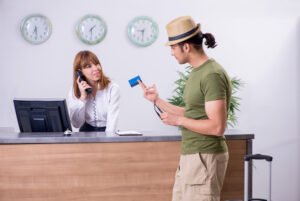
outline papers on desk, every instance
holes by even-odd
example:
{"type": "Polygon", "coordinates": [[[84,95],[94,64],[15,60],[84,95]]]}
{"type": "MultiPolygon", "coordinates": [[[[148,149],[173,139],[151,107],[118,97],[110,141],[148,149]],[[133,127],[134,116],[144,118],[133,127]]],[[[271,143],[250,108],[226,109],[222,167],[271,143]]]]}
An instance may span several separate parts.
{"type": "Polygon", "coordinates": [[[142,136],[142,133],[141,133],[137,131],[132,130],[122,131],[118,131],[120,130],[116,131],[116,134],[120,136],[142,136]]]}

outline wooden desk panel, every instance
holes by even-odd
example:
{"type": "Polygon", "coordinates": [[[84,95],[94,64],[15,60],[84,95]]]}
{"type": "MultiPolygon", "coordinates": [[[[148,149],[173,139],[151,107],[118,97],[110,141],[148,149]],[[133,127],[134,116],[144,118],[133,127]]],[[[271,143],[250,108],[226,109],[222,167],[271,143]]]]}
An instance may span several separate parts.
{"type": "Polygon", "coordinates": [[[229,150],[229,161],[226,174],[224,183],[221,195],[221,200],[232,200],[234,199],[239,200],[243,200],[244,192],[244,162],[243,157],[246,155],[247,151],[247,147],[246,140],[227,140],[227,142],[229,150]]]}
{"type": "MultiPolygon", "coordinates": [[[[25,201],[56,201],[60,200],[69,201],[121,201],[154,201],[162,201],[171,200],[172,185],[174,181],[174,177],[179,158],[180,150],[180,141],[173,142],[137,142],[115,143],[83,143],[61,144],[20,144],[0,145],[0,152],[1,159],[0,168],[0,201],[16,201],[20,200],[25,201]]],[[[230,151],[230,158],[228,169],[222,194],[222,200],[236,198],[243,199],[243,176],[244,172],[243,161],[243,157],[246,153],[246,140],[228,140],[228,144],[230,151]]]]}

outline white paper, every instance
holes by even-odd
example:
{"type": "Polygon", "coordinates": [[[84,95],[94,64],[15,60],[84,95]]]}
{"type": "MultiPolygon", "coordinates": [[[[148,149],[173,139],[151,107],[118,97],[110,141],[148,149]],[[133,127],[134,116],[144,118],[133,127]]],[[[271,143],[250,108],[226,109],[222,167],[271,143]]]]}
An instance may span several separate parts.
{"type": "Polygon", "coordinates": [[[121,131],[117,130],[119,131],[116,131],[116,134],[120,136],[140,136],[143,134],[137,131],[131,130],[121,131]]]}

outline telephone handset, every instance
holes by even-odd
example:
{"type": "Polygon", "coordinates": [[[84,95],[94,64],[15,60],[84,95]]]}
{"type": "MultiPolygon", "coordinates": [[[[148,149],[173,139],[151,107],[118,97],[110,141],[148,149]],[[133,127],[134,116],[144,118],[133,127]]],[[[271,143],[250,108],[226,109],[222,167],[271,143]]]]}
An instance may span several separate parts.
{"type": "MultiPolygon", "coordinates": [[[[84,75],[83,75],[81,71],[77,70],[76,73],[76,77],[78,78],[79,76],[79,82],[84,81],[86,81],[86,79],[84,75]]],[[[88,88],[85,89],[85,90],[87,94],[93,93],[92,92],[92,88],[90,87],[88,88]]]]}

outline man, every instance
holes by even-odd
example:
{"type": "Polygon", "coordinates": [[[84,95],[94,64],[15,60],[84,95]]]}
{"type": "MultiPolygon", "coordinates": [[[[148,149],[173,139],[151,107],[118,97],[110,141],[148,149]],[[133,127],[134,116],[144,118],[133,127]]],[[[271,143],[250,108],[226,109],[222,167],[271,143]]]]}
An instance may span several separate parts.
{"type": "Polygon", "coordinates": [[[185,102],[184,108],[173,105],[161,99],[158,94],[155,85],[147,88],[144,83],[138,81],[144,92],[144,97],[155,104],[159,108],[164,111],[161,115],[162,121],[168,125],[180,126],[182,129],[182,144],[180,161],[176,173],[172,199],[174,201],[219,201],[228,161],[228,151],[225,139],[223,135],[226,127],[227,113],[229,106],[231,94],[231,90],[230,79],[225,71],[214,59],[210,59],[204,51],[202,44],[205,38],[205,45],[209,48],[213,48],[217,45],[212,34],[208,33],[201,33],[200,24],[196,24],[192,18],[187,16],[177,18],[169,23],[166,27],[169,38],[168,44],[171,48],[171,54],[175,57],[179,64],[189,63],[193,69],[186,84],[183,97],[185,102]]]}

